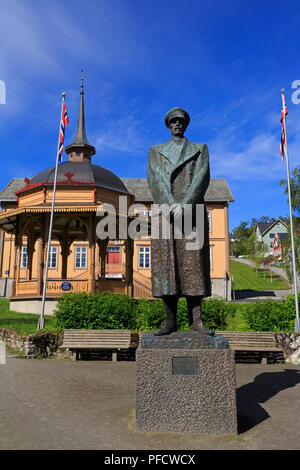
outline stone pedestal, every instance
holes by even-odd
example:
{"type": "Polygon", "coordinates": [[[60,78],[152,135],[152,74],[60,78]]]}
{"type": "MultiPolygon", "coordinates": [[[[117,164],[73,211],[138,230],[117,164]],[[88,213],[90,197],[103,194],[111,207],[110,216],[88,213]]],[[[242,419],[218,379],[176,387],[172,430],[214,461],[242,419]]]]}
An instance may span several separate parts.
{"type": "Polygon", "coordinates": [[[136,431],[143,432],[169,432],[219,434],[237,434],[235,353],[229,349],[228,342],[222,335],[206,336],[192,332],[177,332],[166,336],[158,337],[148,333],[143,336],[141,345],[136,352],[136,431]]]}

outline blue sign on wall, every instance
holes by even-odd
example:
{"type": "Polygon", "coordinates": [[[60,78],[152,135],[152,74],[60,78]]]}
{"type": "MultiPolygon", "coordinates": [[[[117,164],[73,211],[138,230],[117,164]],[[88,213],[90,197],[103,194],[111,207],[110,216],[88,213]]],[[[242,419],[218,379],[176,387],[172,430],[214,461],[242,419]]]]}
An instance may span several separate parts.
{"type": "Polygon", "coordinates": [[[65,291],[69,291],[72,287],[71,283],[66,281],[67,282],[63,282],[61,285],[61,289],[65,291]]]}

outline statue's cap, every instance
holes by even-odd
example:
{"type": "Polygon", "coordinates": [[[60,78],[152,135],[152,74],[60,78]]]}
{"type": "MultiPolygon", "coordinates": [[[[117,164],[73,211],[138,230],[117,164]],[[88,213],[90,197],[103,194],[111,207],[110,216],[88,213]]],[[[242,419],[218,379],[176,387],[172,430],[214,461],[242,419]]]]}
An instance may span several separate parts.
{"type": "Polygon", "coordinates": [[[174,107],[176,108],[173,108],[169,111],[168,112],[165,117],[165,123],[168,128],[169,126],[169,122],[172,118],[176,117],[180,117],[184,119],[186,123],[186,125],[187,127],[190,121],[190,117],[188,113],[183,108],[179,107],[174,107]]]}

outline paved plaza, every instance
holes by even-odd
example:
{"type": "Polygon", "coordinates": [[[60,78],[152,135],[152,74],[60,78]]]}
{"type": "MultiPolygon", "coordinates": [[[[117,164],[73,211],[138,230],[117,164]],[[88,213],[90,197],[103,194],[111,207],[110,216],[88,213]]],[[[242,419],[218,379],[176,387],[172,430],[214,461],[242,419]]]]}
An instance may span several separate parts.
{"type": "Polygon", "coordinates": [[[23,450],[71,450],[75,449],[100,450],[239,450],[273,449],[290,450],[300,448],[300,366],[288,364],[236,364],[237,378],[237,396],[239,431],[238,436],[213,436],[190,434],[135,433],[135,362],[85,361],[76,362],[52,359],[23,359],[8,355],[6,365],[0,365],[0,449],[23,450]]]}

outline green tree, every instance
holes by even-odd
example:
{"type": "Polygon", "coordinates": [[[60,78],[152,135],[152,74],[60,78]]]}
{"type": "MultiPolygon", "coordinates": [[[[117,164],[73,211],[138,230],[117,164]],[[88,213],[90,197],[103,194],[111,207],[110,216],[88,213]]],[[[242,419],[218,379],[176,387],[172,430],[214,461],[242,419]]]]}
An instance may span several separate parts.
{"type": "MultiPolygon", "coordinates": [[[[292,209],[296,214],[300,214],[300,166],[298,166],[292,170],[292,175],[290,178],[291,202],[292,209]]],[[[288,184],[287,179],[284,179],[280,180],[280,186],[283,186],[285,194],[288,194],[288,184]]]]}
{"type": "Polygon", "coordinates": [[[268,250],[265,244],[258,240],[258,239],[255,232],[253,232],[248,239],[247,250],[248,248],[248,253],[250,256],[251,261],[255,264],[256,274],[257,274],[258,267],[260,266],[268,250]]]}
{"type": "MultiPolygon", "coordinates": [[[[295,215],[292,215],[293,219],[294,239],[294,243],[296,263],[296,270],[299,275],[300,273],[300,220],[297,214],[300,214],[300,166],[298,166],[292,170],[292,175],[290,178],[291,202],[292,211],[293,211],[295,215]]],[[[288,218],[288,239],[283,250],[282,257],[282,261],[287,275],[290,282],[293,282],[293,268],[292,261],[291,240],[291,236],[290,221],[288,218]]],[[[284,187],[284,193],[288,195],[288,183],[286,179],[282,179],[279,185],[284,187]]]]}
{"type": "MultiPolygon", "coordinates": [[[[256,239],[255,228],[258,222],[266,223],[270,223],[276,220],[267,216],[263,216],[258,219],[252,218],[250,222],[248,221],[246,222],[242,221],[239,226],[234,228],[230,235],[230,252],[231,256],[237,257],[241,255],[248,255],[252,256],[254,248],[254,243],[256,239]]],[[[255,249],[257,251],[260,241],[255,249]]]]}
{"type": "Polygon", "coordinates": [[[238,227],[234,228],[230,235],[231,245],[231,252],[232,256],[237,257],[241,255],[248,255],[248,239],[251,234],[253,230],[249,225],[249,222],[242,221],[238,227]]]}

